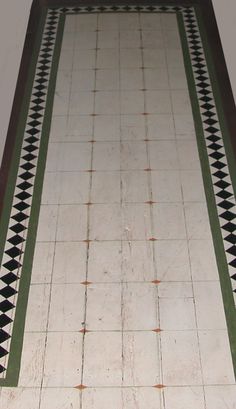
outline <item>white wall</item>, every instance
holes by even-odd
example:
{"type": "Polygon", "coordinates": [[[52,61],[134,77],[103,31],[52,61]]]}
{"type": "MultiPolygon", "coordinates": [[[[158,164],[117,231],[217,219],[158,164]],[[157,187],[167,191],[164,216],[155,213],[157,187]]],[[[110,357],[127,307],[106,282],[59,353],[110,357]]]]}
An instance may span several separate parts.
{"type": "Polygon", "coordinates": [[[23,48],[26,31],[32,0],[1,0],[0,25],[0,162],[2,155],[10,117],[17,77],[19,69],[20,61],[23,48]]]}
{"type": "Polygon", "coordinates": [[[228,70],[230,78],[235,101],[236,101],[236,0],[212,0],[216,16],[218,26],[220,34],[225,57],[228,70]]]}

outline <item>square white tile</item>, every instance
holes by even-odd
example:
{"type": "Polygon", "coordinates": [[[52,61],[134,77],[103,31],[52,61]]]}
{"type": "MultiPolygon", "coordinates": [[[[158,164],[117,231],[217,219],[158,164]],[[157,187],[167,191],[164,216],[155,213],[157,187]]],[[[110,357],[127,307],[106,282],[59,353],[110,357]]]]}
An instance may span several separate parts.
{"type": "Polygon", "coordinates": [[[124,204],[122,207],[122,236],[123,240],[131,241],[134,240],[147,240],[152,236],[151,225],[150,209],[150,205],[146,204],[124,204]]]}
{"type": "Polygon", "coordinates": [[[87,244],[79,242],[57,242],[55,248],[55,255],[53,269],[53,273],[52,282],[60,284],[74,283],[78,283],[82,282],[86,280],[86,270],[87,248],[87,244]]]}
{"type": "Polygon", "coordinates": [[[149,186],[148,173],[143,171],[125,171],[121,173],[122,200],[124,202],[143,203],[150,200],[150,190],[149,186]]]}
{"type": "Polygon", "coordinates": [[[139,241],[125,242],[125,240],[122,244],[122,277],[124,281],[141,281],[139,282],[151,281],[155,279],[155,270],[154,265],[152,244],[148,241],[139,241]]]}
{"type": "Polygon", "coordinates": [[[157,240],[154,244],[156,266],[157,272],[157,276],[160,281],[168,282],[173,281],[190,281],[191,279],[189,260],[187,241],[185,240],[157,240]]]}
{"type": "Polygon", "coordinates": [[[90,243],[89,249],[88,266],[88,281],[97,282],[120,282],[122,278],[121,272],[122,262],[122,251],[121,242],[117,241],[105,242],[94,242],[90,243]]]}
{"type": "Polygon", "coordinates": [[[59,206],[57,231],[56,238],[57,241],[72,241],[87,240],[87,209],[85,205],[62,205],[59,206]]]}
{"type": "Polygon", "coordinates": [[[117,142],[97,142],[99,143],[95,143],[93,151],[93,160],[92,165],[93,169],[97,171],[106,170],[115,171],[120,170],[120,144],[117,142]]]}
{"type": "Polygon", "coordinates": [[[159,203],[153,205],[153,219],[154,227],[153,231],[155,239],[186,239],[186,234],[184,216],[183,208],[181,204],[177,203],[159,203]]]}
{"type": "Polygon", "coordinates": [[[94,172],[92,175],[91,198],[91,203],[120,203],[121,198],[120,187],[120,176],[119,172],[94,172]]]}
{"type": "Polygon", "coordinates": [[[97,241],[98,240],[121,240],[121,212],[120,205],[116,204],[97,204],[90,206],[90,220],[89,239],[97,241]]]}

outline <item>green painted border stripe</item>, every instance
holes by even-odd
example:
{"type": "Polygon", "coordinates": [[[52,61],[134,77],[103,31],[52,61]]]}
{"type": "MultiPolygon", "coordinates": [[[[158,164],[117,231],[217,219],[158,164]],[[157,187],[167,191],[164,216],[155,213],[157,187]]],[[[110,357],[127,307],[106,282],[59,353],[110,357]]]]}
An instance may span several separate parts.
{"type": "Polygon", "coordinates": [[[229,339],[235,375],[236,378],[236,316],[231,281],[229,276],[228,267],[218,215],[216,206],[214,190],[213,189],[211,175],[205,141],[197,94],[195,84],[191,61],[185,29],[183,17],[181,13],[177,13],[178,22],[184,58],[185,68],[187,76],[188,84],[193,114],[198,147],[204,185],[207,202],[208,211],[212,234],[221,287],[227,324],[229,339]]]}
{"type": "MultiPolygon", "coordinates": [[[[52,62],[47,98],[45,109],[45,113],[42,130],[40,147],[37,170],[35,180],[31,211],[26,244],[18,295],[16,311],[10,351],[6,378],[0,380],[0,386],[17,386],[19,376],[25,323],[32,268],[33,259],[38,223],[39,214],[43,183],[43,179],[46,162],[47,151],[53,105],[54,96],[56,81],[56,77],[60,54],[65,18],[60,14],[52,62]]],[[[40,29],[41,39],[43,31],[40,29]]],[[[44,25],[46,15],[44,12],[44,25]]],[[[33,84],[31,81],[31,89],[33,84]]]]}

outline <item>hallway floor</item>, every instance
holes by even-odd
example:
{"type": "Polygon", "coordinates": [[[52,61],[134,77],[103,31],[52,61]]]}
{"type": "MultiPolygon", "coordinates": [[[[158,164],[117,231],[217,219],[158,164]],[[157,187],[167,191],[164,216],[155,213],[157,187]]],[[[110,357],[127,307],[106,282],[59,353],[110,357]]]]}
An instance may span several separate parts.
{"type": "MultiPolygon", "coordinates": [[[[0,388],[0,407],[6,409],[213,409],[236,409],[236,385],[226,321],[217,261],[212,235],[223,246],[217,220],[212,216],[210,227],[211,202],[206,193],[214,191],[209,186],[210,176],[203,181],[202,174],[206,162],[201,142],[197,141],[192,108],[188,89],[192,87],[186,55],[182,51],[185,40],[175,13],[102,13],[95,12],[83,14],[67,14],[61,25],[61,51],[55,46],[54,58],[59,60],[57,77],[52,72],[51,81],[56,78],[55,98],[44,105],[53,96],[51,88],[44,97],[38,87],[31,100],[43,105],[45,112],[53,110],[45,172],[39,158],[26,158],[27,166],[22,165],[19,174],[33,172],[38,165],[37,180],[43,184],[18,384],[0,388]]],[[[26,237],[29,216],[37,226],[37,213],[24,217],[24,209],[21,204],[20,210],[25,242],[21,241],[21,253],[30,259],[31,238],[26,237]]],[[[19,198],[23,204],[35,197],[35,206],[39,205],[40,191],[32,185],[21,187],[23,192],[31,191],[31,196],[15,195],[13,206],[19,198]]],[[[34,155],[39,146],[36,131],[26,135],[38,146],[36,150],[23,148],[28,155],[34,155]]],[[[16,261],[19,254],[5,254],[1,264],[13,274],[14,266],[6,266],[9,255],[16,261]]],[[[30,109],[32,129],[40,130],[35,113],[43,111],[30,109]]],[[[1,301],[16,299],[21,293],[19,287],[14,294],[1,294],[1,301]]],[[[47,65],[47,56],[40,55],[38,64],[47,65]]],[[[5,369],[10,355],[3,353],[2,364],[5,369]]],[[[12,311],[11,320],[2,329],[10,328],[15,318],[12,311]]],[[[18,266],[30,270],[30,262],[18,266]]],[[[24,177],[24,183],[31,183],[29,175],[24,177]]],[[[49,35],[50,25],[49,21],[44,36],[49,35]]],[[[46,141],[44,145],[41,155],[46,155],[46,141]]],[[[9,338],[1,346],[6,349],[9,338]]],[[[20,237],[20,229],[14,232],[20,237]]]]}

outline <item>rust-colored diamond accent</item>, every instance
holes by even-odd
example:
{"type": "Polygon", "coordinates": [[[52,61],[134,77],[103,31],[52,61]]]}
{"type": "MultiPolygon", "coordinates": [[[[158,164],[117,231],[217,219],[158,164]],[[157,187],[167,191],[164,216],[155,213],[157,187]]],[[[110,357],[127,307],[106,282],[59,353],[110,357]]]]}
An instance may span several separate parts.
{"type": "Polygon", "coordinates": [[[156,241],[158,240],[154,237],[152,237],[148,239],[150,240],[148,241],[156,241]]]}
{"type": "Polygon", "coordinates": [[[87,202],[83,204],[90,206],[91,204],[92,206],[92,202],[87,202]]]}
{"type": "Polygon", "coordinates": [[[88,169],[87,172],[91,173],[96,171],[92,169],[88,169]]]}
{"type": "Polygon", "coordinates": [[[153,169],[149,168],[145,168],[144,171],[151,171],[153,169]]]}
{"type": "Polygon", "coordinates": [[[157,329],[153,329],[152,331],[158,333],[162,331],[160,328],[155,328],[157,329]]]}
{"type": "Polygon", "coordinates": [[[149,204],[151,205],[157,202],[152,201],[147,201],[144,203],[149,204]]]}
{"type": "Polygon", "coordinates": [[[90,332],[90,331],[85,328],[83,330],[82,328],[79,332],[84,334],[90,332]]]}
{"type": "Polygon", "coordinates": [[[155,280],[151,281],[153,284],[160,284],[162,282],[159,280],[155,280]]]}
{"type": "Polygon", "coordinates": [[[82,390],[87,388],[88,387],[82,384],[79,385],[74,387],[77,389],[82,390]]]}
{"type": "Polygon", "coordinates": [[[154,385],[153,387],[159,389],[161,389],[165,387],[165,385],[161,384],[156,384],[158,385],[154,385]]]}
{"type": "Polygon", "coordinates": [[[83,242],[88,243],[89,243],[93,240],[86,239],[84,240],[83,241],[83,242]]]}
{"type": "Polygon", "coordinates": [[[85,281],[83,282],[82,282],[79,284],[88,285],[92,284],[92,282],[86,281],[85,281]]]}
{"type": "Polygon", "coordinates": [[[149,115],[149,113],[145,112],[143,112],[142,115],[149,115]]]}

